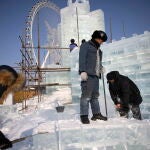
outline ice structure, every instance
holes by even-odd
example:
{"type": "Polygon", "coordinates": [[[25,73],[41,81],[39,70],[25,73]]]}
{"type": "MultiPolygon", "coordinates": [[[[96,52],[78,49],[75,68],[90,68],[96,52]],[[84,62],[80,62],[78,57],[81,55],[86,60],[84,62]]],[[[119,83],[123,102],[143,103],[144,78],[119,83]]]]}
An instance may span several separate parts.
{"type": "MultiPolygon", "coordinates": [[[[72,102],[71,89],[70,83],[71,85],[70,78],[70,72],[66,71],[63,72],[47,72],[46,75],[46,79],[45,83],[48,84],[52,84],[50,83],[54,84],[57,83],[55,84],[59,84],[61,85],[51,86],[47,86],[46,89],[46,94],[48,95],[52,95],[55,91],[59,91],[58,92],[62,89],[64,89],[67,91],[64,91],[70,94],[66,95],[70,97],[67,99],[70,99],[66,102],[70,103],[72,102]]],[[[53,68],[62,68],[62,66],[61,65],[51,64],[52,65],[48,65],[48,67],[53,68]]],[[[57,99],[57,101],[61,101],[61,100],[66,98],[65,95],[62,94],[60,98],[59,96],[57,99]]]]}
{"type": "MultiPolygon", "coordinates": [[[[78,73],[78,67],[79,49],[77,48],[72,51],[70,55],[71,68],[71,72],[72,94],[74,104],[67,105],[63,114],[56,114],[55,109],[51,113],[53,114],[53,118],[49,116],[51,121],[44,122],[40,124],[35,130],[39,132],[44,132],[49,131],[49,133],[45,134],[36,135],[32,137],[31,144],[27,146],[32,149],[47,149],[76,150],[135,150],[150,150],[150,138],[149,101],[148,102],[149,94],[149,90],[148,86],[143,83],[148,83],[149,75],[149,59],[150,37],[150,32],[145,32],[144,34],[135,36],[127,39],[123,38],[123,39],[119,41],[115,41],[112,43],[103,45],[101,48],[103,51],[103,64],[107,73],[112,70],[117,70],[121,73],[127,75],[137,83],[141,90],[142,95],[144,101],[142,105],[142,113],[144,120],[140,121],[132,119],[127,119],[119,118],[119,115],[114,110],[113,105],[107,90],[107,99],[109,120],[106,122],[101,121],[93,122],[89,125],[82,125],[79,120],[79,101],[81,92],[80,91],[80,77],[78,73]],[[135,66],[140,66],[139,68],[135,66]]],[[[99,99],[102,113],[105,114],[104,104],[103,91],[102,83],[100,82],[101,87],[100,90],[100,97],[99,99]]],[[[107,89],[107,83],[105,83],[106,87],[105,88],[107,89]]]]}
{"type": "MultiPolygon", "coordinates": [[[[64,8],[61,9],[61,22],[58,26],[58,31],[61,33],[58,35],[61,35],[61,47],[67,48],[69,45],[70,39],[74,38],[79,47],[80,46],[82,38],[83,39],[89,40],[91,38],[91,34],[92,34],[94,30],[105,30],[104,19],[104,14],[102,10],[100,9],[92,11],[90,11],[90,7],[89,0],[76,0],[73,4],[73,1],[71,0],[68,1],[68,6],[64,8]],[[79,32],[79,39],[78,36],[78,30],[79,32]],[[78,21],[78,26],[77,23],[77,19],[78,21]],[[90,18],[90,23],[89,21],[90,18]],[[91,23],[92,21],[92,25],[91,23]]],[[[62,56],[63,56],[63,62],[65,66],[70,66],[70,62],[65,58],[68,58],[69,52],[70,51],[66,51],[62,56]]]]}
{"type": "MultiPolygon", "coordinates": [[[[71,65],[71,74],[66,73],[62,72],[58,73],[53,72],[48,74],[47,83],[56,82],[66,83],[70,81],[69,79],[71,78],[71,93],[69,88],[65,87],[56,87],[52,89],[48,88],[47,90],[49,94],[42,96],[42,101],[37,105],[36,110],[26,111],[20,114],[16,112],[17,105],[10,107],[6,106],[2,106],[0,110],[4,110],[0,114],[0,129],[12,140],[17,139],[23,137],[28,137],[24,141],[14,144],[13,150],[58,150],[136,150],[150,150],[150,120],[146,119],[142,121],[138,121],[133,119],[127,119],[119,118],[117,112],[114,111],[114,108],[107,90],[107,100],[109,120],[107,122],[101,121],[93,122],[89,125],[82,125],[79,120],[79,112],[80,88],[80,77],[78,73],[78,69],[79,49],[75,48],[70,54],[69,60],[71,65]],[[59,100],[65,104],[69,102],[71,96],[72,94],[73,104],[67,105],[65,106],[65,110],[62,114],[58,114],[55,109],[55,102],[59,100]]],[[[111,54],[107,57],[109,51],[111,53],[110,47],[112,48],[113,43],[103,45],[102,49],[104,54],[104,60],[103,64],[107,72],[116,69],[123,73],[120,67],[121,64],[125,65],[125,63],[120,63],[118,67],[114,64],[118,62],[120,57],[125,58],[125,56],[116,57],[111,54]],[[114,60],[107,64],[107,59],[109,59],[114,60]],[[107,52],[107,55],[104,53],[107,52]]],[[[149,32],[145,32],[144,35],[139,35],[139,37],[144,36],[145,42],[148,46],[145,49],[140,47],[135,50],[139,50],[138,54],[141,54],[140,61],[130,61],[137,64],[140,62],[148,62],[148,53],[144,58],[144,52],[149,50],[149,36],[149,32]]],[[[144,103],[143,107],[142,112],[144,118],[149,118],[149,104],[148,100],[144,98],[144,103]]],[[[100,82],[101,87],[100,90],[100,97],[99,99],[101,107],[101,112],[105,114],[102,82],[100,82]]],[[[139,77],[143,77],[141,81],[145,81],[150,76],[146,75],[147,76],[136,76],[139,77]]],[[[29,101],[28,104],[29,106],[34,104],[37,100],[29,101]]],[[[62,66],[51,64],[51,68],[61,67],[62,66]]],[[[127,44],[126,42],[124,46],[122,40],[117,42],[125,47],[127,44]]],[[[127,65],[131,65],[128,60],[122,58],[122,61],[128,62],[127,65]]],[[[131,43],[129,38],[127,43],[134,44],[131,37],[131,43]]],[[[128,56],[134,56],[134,51],[131,51],[131,54],[128,56]]],[[[142,95],[146,90],[146,93],[148,89],[142,91],[142,95]]],[[[148,73],[149,69],[144,68],[148,73]]],[[[143,86],[143,88],[147,88],[147,86],[143,86]]],[[[135,39],[136,42],[139,39],[135,39]]],[[[150,65],[144,65],[148,67],[150,65]]],[[[107,89],[107,85],[105,88],[107,89]]]]}
{"type": "MultiPolygon", "coordinates": [[[[150,32],[146,31],[145,30],[144,34],[138,35],[134,35],[133,37],[127,38],[122,38],[121,40],[106,44],[102,45],[101,48],[103,52],[103,65],[105,69],[106,70],[105,75],[109,72],[114,70],[118,70],[120,73],[125,75],[132,79],[138,86],[140,89],[143,99],[143,103],[141,106],[142,110],[143,118],[148,119],[150,119],[150,101],[149,103],[150,95],[150,43],[150,32]]],[[[80,77],[78,74],[78,68],[79,50],[73,50],[71,54],[71,71],[72,91],[73,99],[74,102],[78,102],[80,97],[80,77]]],[[[105,87],[106,91],[109,110],[111,110],[110,115],[112,115],[112,102],[111,102],[106,80],[106,77],[105,80],[105,87]]],[[[104,105],[102,80],[100,80],[100,102],[103,107],[104,105]]]]}
{"type": "Polygon", "coordinates": [[[78,40],[77,21],[77,16],[78,14],[78,18],[79,30],[80,34],[79,41],[81,42],[82,39],[90,39],[91,37],[91,35],[94,29],[105,30],[104,19],[104,15],[103,11],[99,9],[94,11],[90,11],[90,7],[89,0],[76,0],[76,2],[74,3],[70,1],[70,2],[67,7],[61,9],[61,35],[62,39],[61,42],[62,47],[68,47],[68,42],[69,42],[71,38],[74,38],[78,43],[77,38],[78,40]],[[90,21],[89,23],[89,19],[90,17],[90,21]],[[77,14],[76,12],[77,10],[77,14]],[[92,21],[92,25],[91,23],[92,21]],[[72,37],[70,37],[71,35],[72,37]]]}
{"type": "MultiPolygon", "coordinates": [[[[135,81],[140,88],[144,101],[142,105],[142,114],[144,119],[143,121],[139,121],[132,119],[127,119],[119,118],[117,112],[114,111],[113,105],[107,90],[107,100],[109,120],[106,122],[101,121],[93,122],[89,125],[82,125],[79,120],[79,101],[81,92],[80,91],[80,77],[78,74],[78,59],[79,49],[75,49],[70,53],[63,54],[64,67],[65,65],[71,66],[71,74],[63,72],[59,74],[54,72],[48,74],[47,83],[60,83],[64,84],[68,83],[72,83],[71,89],[73,101],[73,104],[67,105],[66,104],[64,113],[60,114],[57,114],[55,108],[55,101],[60,100],[67,104],[71,94],[66,87],[53,87],[55,88],[48,87],[46,91],[50,94],[43,95],[42,100],[37,106],[35,110],[27,111],[20,113],[16,111],[19,106],[18,104],[13,106],[0,106],[0,129],[12,140],[23,137],[30,136],[25,140],[15,144],[12,150],[64,150],[136,150],[150,150],[150,122],[149,118],[150,114],[150,102],[149,104],[150,92],[149,84],[150,76],[150,67],[149,63],[150,53],[150,32],[146,31],[144,34],[138,35],[128,38],[123,38],[118,41],[114,41],[108,44],[104,44],[101,48],[103,51],[103,65],[106,69],[106,73],[112,70],[117,70],[121,73],[128,76],[135,81]]],[[[101,107],[101,112],[105,114],[102,82],[100,80],[100,97],[99,99],[101,107]]],[[[84,1],[85,7],[89,10],[87,0],[79,0],[74,3],[70,0],[68,4],[70,8],[74,9],[76,4],[80,6],[84,1]]],[[[49,64],[51,68],[63,67],[55,64],[49,64]]],[[[82,13],[80,20],[84,21],[81,18],[92,17],[82,13]]],[[[32,105],[38,100],[31,100],[27,103],[32,105]]],[[[64,46],[68,45],[70,38],[62,41],[67,42],[64,46]]],[[[68,28],[64,21],[61,23],[68,29],[68,28]]],[[[61,31],[62,26],[58,25],[61,31]]],[[[77,16],[69,16],[72,18],[77,16]]],[[[74,29],[72,33],[76,33],[74,29]]],[[[86,38],[86,36],[79,39],[86,38]]],[[[106,87],[107,88],[107,83],[105,83],[106,87]]],[[[88,37],[91,33],[87,35],[88,37]]],[[[89,29],[85,31],[91,30],[89,29]]],[[[80,15],[80,8],[79,13],[80,15]]]]}
{"type": "Polygon", "coordinates": [[[128,38],[123,37],[121,40],[117,41],[113,41],[113,42],[108,44],[104,44],[101,48],[103,51],[103,64],[106,70],[106,73],[113,70],[118,70],[120,73],[125,75],[132,79],[138,86],[141,92],[143,99],[144,100],[142,106],[141,104],[143,117],[146,118],[150,119],[150,85],[150,36],[150,32],[145,30],[144,34],[139,35],[135,34],[132,37],[128,38]]]}
{"type": "MultiPolygon", "coordinates": [[[[103,121],[99,121],[93,122],[89,125],[84,125],[80,123],[79,118],[79,104],[70,104],[65,107],[65,111],[61,114],[57,114],[53,104],[54,100],[53,97],[57,96],[59,92],[56,92],[56,96],[54,93],[52,97],[46,96],[42,97],[43,101],[38,104],[38,109],[34,111],[27,111],[23,113],[19,114],[15,113],[5,114],[4,118],[1,117],[1,122],[2,126],[0,128],[5,134],[8,138],[12,140],[17,139],[23,137],[29,137],[24,140],[15,144],[12,149],[13,150],[48,150],[136,150],[150,150],[150,121],[148,120],[139,121],[132,119],[130,120],[116,117],[110,118],[107,122],[103,121]]],[[[32,105],[35,102],[31,101],[32,105]]],[[[64,90],[63,93],[67,94],[64,90]]]]}
{"type": "MultiPolygon", "coordinates": [[[[56,38],[60,46],[63,48],[69,48],[70,40],[71,38],[75,39],[79,47],[82,39],[84,39],[89,40],[94,30],[105,30],[104,19],[104,14],[102,10],[100,9],[92,11],[91,12],[90,7],[89,0],[76,0],[74,3],[72,0],[68,0],[68,6],[64,8],[62,8],[60,12],[61,18],[61,22],[58,26],[57,29],[59,37],[58,35],[57,39],[52,33],[56,30],[53,29],[46,23],[49,33],[49,39],[47,40],[53,44],[52,40],[56,38]],[[79,26],[79,42],[78,39],[78,28],[79,26]],[[78,20],[78,26],[77,24],[77,18],[78,20]],[[90,17],[90,21],[89,23],[89,19],[90,17]]],[[[64,49],[62,50],[61,51],[61,64],[59,65],[54,65],[56,64],[51,62],[46,66],[49,67],[53,67],[53,64],[56,68],[63,67],[70,67],[74,62],[75,61],[75,66],[71,66],[72,70],[71,74],[67,72],[55,73],[47,73],[46,76],[46,82],[49,83],[59,83],[66,84],[70,83],[70,78],[71,76],[71,81],[75,87],[72,90],[73,99],[74,101],[79,100],[80,86],[80,82],[78,78],[77,80],[78,72],[78,68],[77,70],[78,64],[78,60],[75,60],[72,57],[73,54],[75,58],[79,54],[72,52],[71,55],[69,49],[64,49]],[[76,97],[75,90],[77,94],[78,92],[77,98],[74,97],[76,97]]],[[[61,87],[56,86],[58,87],[51,88],[53,87],[47,87],[47,93],[49,93],[61,87]]],[[[53,61],[55,53],[50,55],[50,61],[53,61]]],[[[56,51],[55,49],[54,52],[56,51]]]]}

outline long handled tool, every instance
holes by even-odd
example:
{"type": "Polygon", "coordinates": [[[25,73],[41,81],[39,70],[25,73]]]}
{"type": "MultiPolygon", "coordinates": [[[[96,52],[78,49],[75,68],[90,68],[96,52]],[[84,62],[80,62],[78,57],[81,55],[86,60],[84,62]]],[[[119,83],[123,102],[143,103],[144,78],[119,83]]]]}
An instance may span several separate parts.
{"type": "Polygon", "coordinates": [[[107,105],[106,94],[105,87],[105,83],[104,74],[102,70],[101,76],[102,74],[103,87],[104,96],[105,104],[106,117],[108,117],[107,105]]]}
{"type": "MultiPolygon", "coordinates": [[[[27,139],[28,138],[38,135],[43,134],[48,134],[48,132],[41,132],[33,135],[31,135],[17,139],[16,139],[10,142],[13,144],[15,144],[23,141],[27,139]]],[[[0,149],[4,149],[12,147],[12,144],[10,147],[10,144],[9,146],[7,142],[6,144],[0,145],[0,149]]]]}

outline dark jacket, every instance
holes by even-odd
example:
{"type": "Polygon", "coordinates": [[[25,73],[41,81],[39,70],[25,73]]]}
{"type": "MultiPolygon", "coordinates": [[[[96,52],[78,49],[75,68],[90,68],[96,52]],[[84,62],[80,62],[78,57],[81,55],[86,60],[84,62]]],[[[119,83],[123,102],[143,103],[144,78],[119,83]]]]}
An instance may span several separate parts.
{"type": "Polygon", "coordinates": [[[115,80],[114,84],[109,83],[109,89],[111,97],[114,103],[114,104],[118,104],[120,103],[125,106],[128,106],[130,104],[137,105],[141,104],[142,100],[142,96],[141,98],[140,92],[138,88],[134,82],[127,77],[122,75],[118,74],[115,80]],[[119,97],[120,101],[118,99],[119,97]]]}
{"type": "Polygon", "coordinates": [[[0,149],[7,149],[12,147],[12,144],[10,140],[6,138],[4,134],[0,131],[0,149]]]}
{"type": "Polygon", "coordinates": [[[77,44],[76,43],[72,43],[69,45],[70,51],[71,52],[76,46],[77,48],[77,44]]]}
{"type": "MultiPolygon", "coordinates": [[[[94,42],[90,40],[90,41],[83,43],[80,48],[79,57],[79,73],[85,72],[89,75],[95,76],[96,74],[96,67],[97,53],[98,48],[99,50],[99,46],[97,46],[94,42]]],[[[102,62],[102,52],[100,49],[99,52],[100,62],[102,62]]]]}

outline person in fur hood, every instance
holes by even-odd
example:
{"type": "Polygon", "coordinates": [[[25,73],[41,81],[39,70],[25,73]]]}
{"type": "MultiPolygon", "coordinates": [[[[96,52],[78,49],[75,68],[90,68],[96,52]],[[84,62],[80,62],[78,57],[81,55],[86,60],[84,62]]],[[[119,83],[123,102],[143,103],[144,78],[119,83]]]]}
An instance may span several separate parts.
{"type": "MultiPolygon", "coordinates": [[[[10,93],[12,93],[16,92],[20,90],[24,87],[25,83],[25,79],[23,75],[16,72],[12,67],[5,65],[1,65],[0,68],[0,102],[2,105],[7,98],[10,93]]],[[[0,130],[0,149],[4,149],[12,147],[12,145],[11,140],[10,142],[4,135],[0,130]]]]}

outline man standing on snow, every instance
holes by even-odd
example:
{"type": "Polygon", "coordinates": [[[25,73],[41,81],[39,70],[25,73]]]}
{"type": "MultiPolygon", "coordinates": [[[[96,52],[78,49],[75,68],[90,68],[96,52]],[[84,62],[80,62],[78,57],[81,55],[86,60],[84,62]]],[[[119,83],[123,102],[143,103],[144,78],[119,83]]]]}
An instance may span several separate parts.
{"type": "Polygon", "coordinates": [[[140,92],[138,88],[132,80],[131,80],[127,77],[120,74],[119,73],[118,71],[113,71],[107,74],[107,79],[108,81],[110,94],[113,101],[116,106],[116,108],[119,112],[121,117],[125,117],[128,118],[128,113],[131,107],[132,114],[133,112],[133,117],[136,119],[141,120],[141,114],[139,105],[140,105],[142,101],[142,96],[141,98],[140,92]]]}
{"type": "Polygon", "coordinates": [[[93,117],[90,119],[94,121],[98,119],[107,121],[107,117],[102,116],[101,111],[100,113],[100,108],[98,100],[99,94],[99,78],[101,78],[102,64],[102,51],[99,49],[101,44],[107,40],[107,36],[105,32],[96,30],[93,34],[91,40],[82,44],[80,48],[79,59],[79,72],[81,76],[81,90],[82,92],[80,102],[80,114],[81,122],[84,124],[89,124],[90,122],[88,117],[89,113],[89,102],[91,105],[91,110],[92,108],[93,117]]]}

